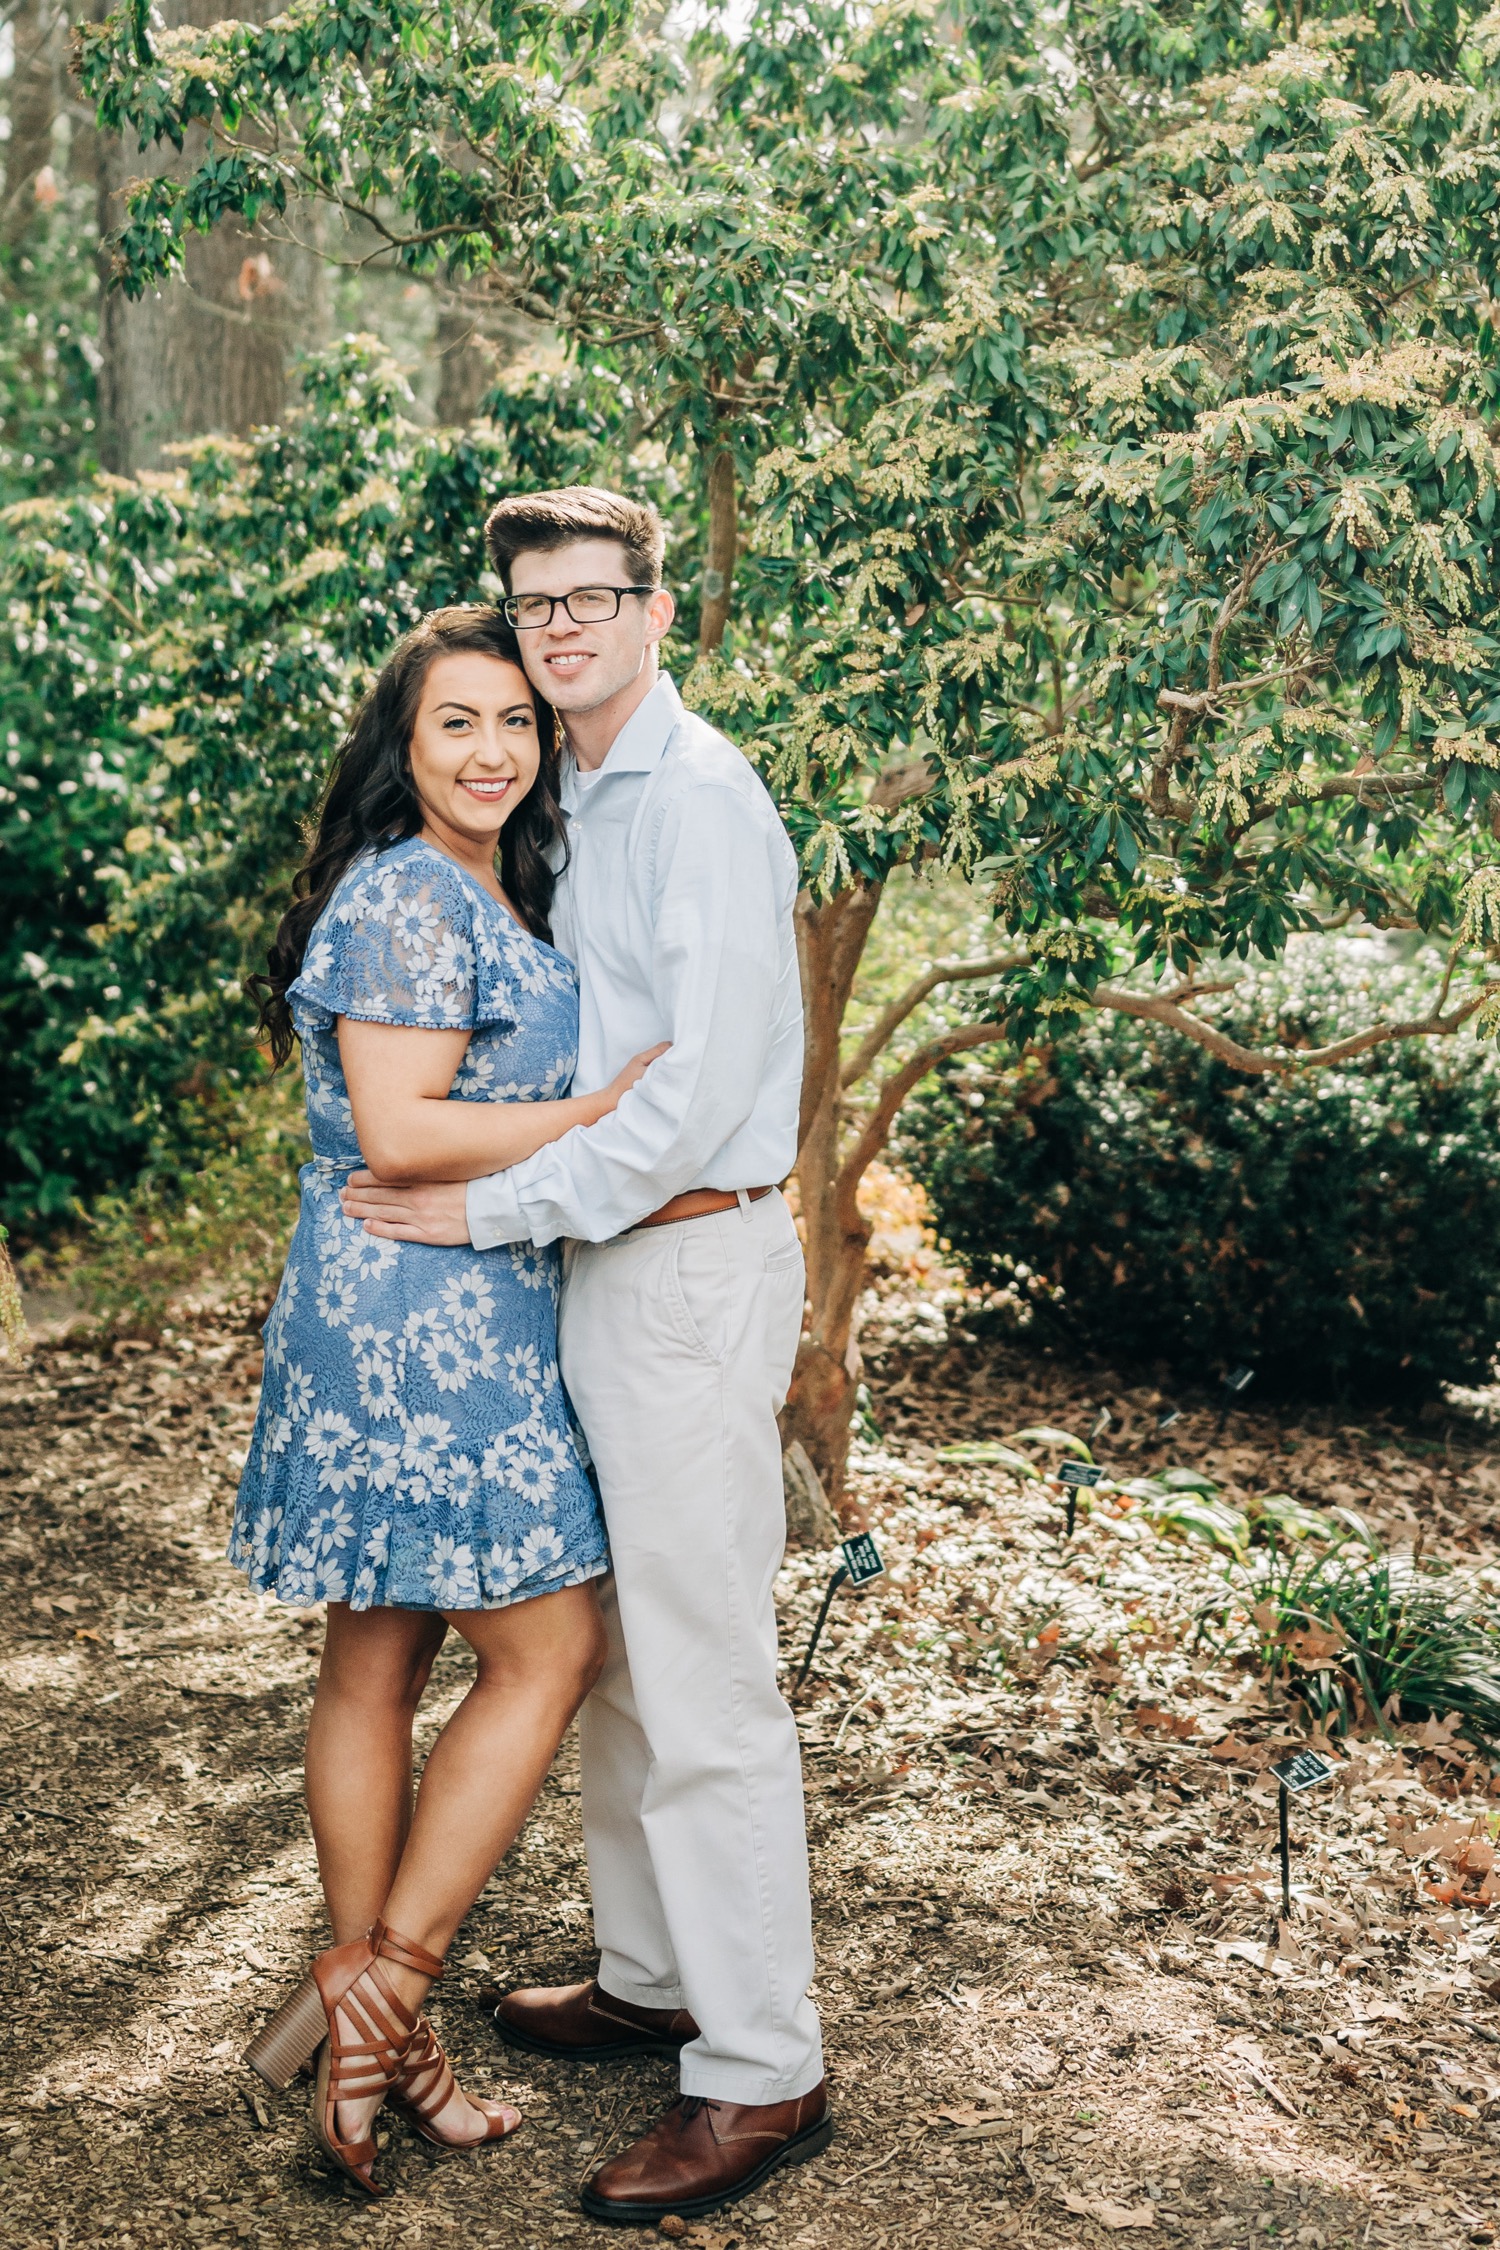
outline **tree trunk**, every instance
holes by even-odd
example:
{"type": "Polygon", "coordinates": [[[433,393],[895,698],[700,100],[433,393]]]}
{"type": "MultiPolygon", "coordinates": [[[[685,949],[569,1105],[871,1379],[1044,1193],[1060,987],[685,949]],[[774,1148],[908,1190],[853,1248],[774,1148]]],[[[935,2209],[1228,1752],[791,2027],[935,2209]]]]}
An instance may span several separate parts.
{"type": "Polygon", "coordinates": [[[474,317],[460,306],[445,303],[438,312],[434,345],[438,363],[438,385],[434,408],[435,418],[440,427],[461,427],[470,423],[494,380],[496,357],[478,330],[474,317]]]}
{"type": "MultiPolygon", "coordinates": [[[[780,1422],[786,1451],[800,1443],[836,1516],[849,1520],[844,1504],[849,1435],[860,1374],[854,1319],[863,1287],[869,1230],[857,1207],[858,1174],[841,1164],[841,1035],[844,1016],[881,894],[881,885],[863,882],[818,905],[806,892],[797,901],[797,930],[804,1005],[805,1052],[796,1168],[806,1250],[809,1315],[780,1422]]],[[[708,468],[709,520],[699,644],[700,655],[720,647],[730,612],[737,547],[737,485],[732,450],[721,442],[710,454],[708,468]]]]}
{"type": "Polygon", "coordinates": [[[879,884],[859,883],[819,905],[804,893],[797,910],[806,1042],[797,1171],[807,1262],[810,1312],[782,1417],[783,1444],[802,1442],[835,1511],[843,1514],[849,1432],[860,1374],[854,1319],[863,1285],[869,1230],[856,1204],[858,1182],[841,1163],[841,1029],[862,955],[882,895],[879,884]]]}
{"type": "MultiPolygon", "coordinates": [[[[302,246],[270,240],[226,219],[206,235],[190,234],[185,243],[186,278],[133,303],[111,288],[101,296],[101,447],[112,470],[125,475],[160,465],[166,444],[209,433],[240,434],[281,419],[287,403],[290,345],[315,341],[322,324],[322,263],[302,246]]],[[[159,173],[191,166],[201,153],[201,133],[195,133],[180,159],[165,145],[141,152],[112,136],[102,144],[100,170],[100,242],[122,223],[124,186],[144,170],[159,173]]],[[[172,0],[165,13],[169,27],[204,26],[224,19],[221,0],[172,0]]],[[[274,11],[274,0],[253,0],[239,12],[243,21],[262,22],[274,11]]]]}
{"type": "Polygon", "coordinates": [[[3,200],[0,204],[0,244],[15,249],[23,240],[38,209],[38,180],[50,166],[58,100],[56,20],[47,0],[22,0],[12,16],[13,64],[9,87],[9,135],[6,148],[3,200]]]}
{"type": "Polygon", "coordinates": [[[737,488],[733,454],[727,446],[720,446],[712,453],[708,471],[709,518],[707,551],[702,583],[699,652],[704,656],[720,648],[730,613],[734,570],[737,557],[737,488]]]}

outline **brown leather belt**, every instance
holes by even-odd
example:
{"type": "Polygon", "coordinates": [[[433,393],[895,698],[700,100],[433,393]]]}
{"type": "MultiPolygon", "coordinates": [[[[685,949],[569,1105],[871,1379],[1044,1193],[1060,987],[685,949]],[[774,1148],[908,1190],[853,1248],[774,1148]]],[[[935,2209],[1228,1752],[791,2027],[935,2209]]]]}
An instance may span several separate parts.
{"type": "MultiPolygon", "coordinates": [[[[641,1227],[662,1225],[736,1209],[739,1200],[737,1192],[701,1189],[686,1191],[673,1198],[653,1213],[637,1223],[641,1227]]],[[[750,1202],[759,1201],[774,1191],[768,1186],[762,1186],[745,1191],[750,1202]]]]}

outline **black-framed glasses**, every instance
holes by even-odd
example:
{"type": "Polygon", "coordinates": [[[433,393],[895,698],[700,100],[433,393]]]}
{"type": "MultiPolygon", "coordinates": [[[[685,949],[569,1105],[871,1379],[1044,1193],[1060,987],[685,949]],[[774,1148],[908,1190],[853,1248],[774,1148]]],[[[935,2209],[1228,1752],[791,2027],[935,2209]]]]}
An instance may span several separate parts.
{"type": "Polygon", "coordinates": [[[659,589],[649,585],[591,586],[575,589],[561,597],[533,594],[507,596],[501,606],[507,622],[516,630],[536,629],[550,624],[556,610],[561,607],[574,622],[587,623],[610,621],[618,615],[623,597],[631,593],[650,597],[659,589]]]}

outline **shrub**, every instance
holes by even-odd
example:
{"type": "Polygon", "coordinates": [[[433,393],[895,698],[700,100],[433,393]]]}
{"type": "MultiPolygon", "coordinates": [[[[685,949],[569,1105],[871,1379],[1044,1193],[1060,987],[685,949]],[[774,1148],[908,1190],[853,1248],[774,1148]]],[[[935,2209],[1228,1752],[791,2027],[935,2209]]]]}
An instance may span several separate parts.
{"type": "MultiPolygon", "coordinates": [[[[1500,1333],[1500,1073],[1471,1043],[1416,1040],[1379,1047],[1346,1067],[1248,1079],[1165,1028],[1114,1016],[1090,1019],[1072,1037],[996,1067],[984,1059],[953,1066],[912,1108],[903,1154],[928,1191],[938,1226],[975,1280],[1027,1297],[1044,1331],[1116,1359],[1168,1364],[1177,1379],[1211,1378],[1236,1361],[1256,1367],[1259,1391],[1309,1398],[1383,1398],[1487,1379],[1500,1333]]],[[[1309,941],[1281,966],[1244,975],[1219,1017],[1238,1036],[1307,1047],[1351,1032],[1372,1018],[1377,980],[1381,1009],[1416,1018],[1427,1012],[1432,978],[1422,966],[1393,967],[1372,941],[1309,941]]]]}
{"type": "Polygon", "coordinates": [[[303,363],[301,408],[247,440],[206,438],[176,449],[169,471],[17,502],[0,516],[0,697],[7,719],[0,759],[0,883],[9,909],[0,936],[0,1220],[38,1237],[94,1200],[154,1191],[184,1201],[262,1077],[243,977],[261,964],[332,752],[354,703],[397,636],[428,608],[499,591],[484,569],[481,526],[488,502],[511,481],[565,481],[601,458],[604,406],[621,422],[629,395],[565,378],[537,378],[490,402],[496,417],[461,432],[415,428],[404,379],[374,341],[353,337],[303,363]]]}

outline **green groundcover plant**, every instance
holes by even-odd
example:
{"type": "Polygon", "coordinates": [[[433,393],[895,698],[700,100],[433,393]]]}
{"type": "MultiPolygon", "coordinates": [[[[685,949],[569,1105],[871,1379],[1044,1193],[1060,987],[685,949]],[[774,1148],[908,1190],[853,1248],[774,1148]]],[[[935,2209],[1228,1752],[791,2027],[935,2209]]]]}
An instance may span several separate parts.
{"type": "Polygon", "coordinates": [[[1222,1650],[1232,1645],[1252,1651],[1271,1680],[1302,1706],[1318,1731],[1336,1736],[1371,1729],[1390,1735],[1397,1722],[1454,1717],[1471,1740],[1493,1752],[1500,1737],[1500,1613],[1493,1594],[1464,1573],[1408,1555],[1385,1552],[1366,1536],[1338,1536],[1323,1548],[1274,1541],[1230,1568],[1230,1602],[1200,1616],[1200,1636],[1222,1650]]]}
{"type": "MultiPolygon", "coordinates": [[[[1422,1395],[1444,1381],[1487,1381],[1500,1335],[1500,1076],[1487,1048],[1392,1045],[1305,1077],[1242,1077],[1214,1056],[1147,1023],[1113,1017],[999,1067],[974,1058],[957,1065],[910,1112],[904,1152],[930,1192],[939,1226],[975,1279],[1020,1291],[1050,1334],[1113,1356],[1159,1364],[1181,1380],[1211,1380],[1236,1361],[1256,1368],[1259,1390],[1302,1397],[1422,1395]]],[[[1285,966],[1246,975],[1218,1017],[1244,1038],[1314,1045],[1358,1030],[1379,991],[1421,1007],[1431,974],[1379,963],[1375,945],[1321,940],[1295,950],[1285,966]]]]}

